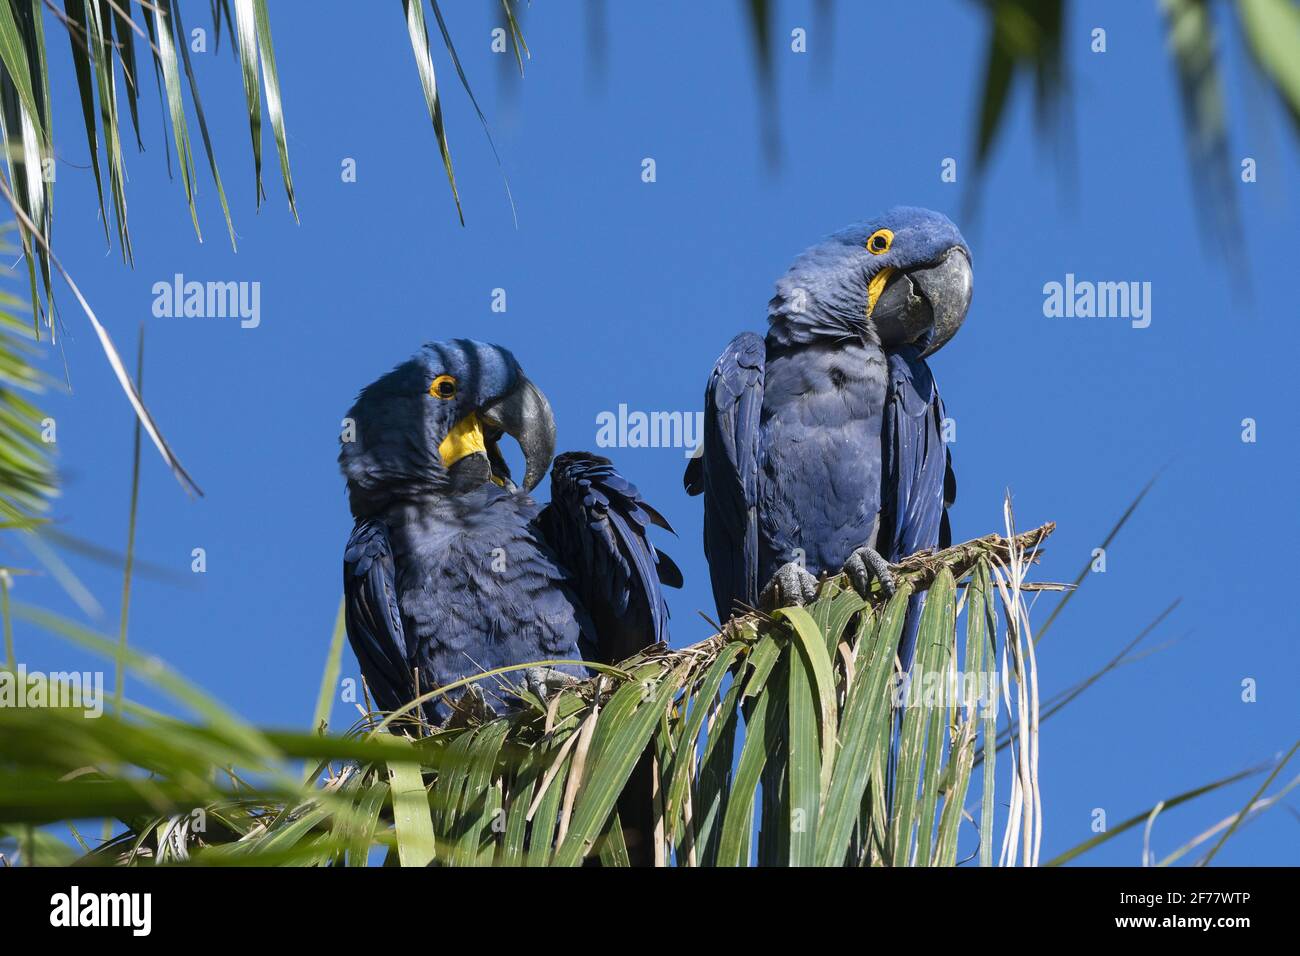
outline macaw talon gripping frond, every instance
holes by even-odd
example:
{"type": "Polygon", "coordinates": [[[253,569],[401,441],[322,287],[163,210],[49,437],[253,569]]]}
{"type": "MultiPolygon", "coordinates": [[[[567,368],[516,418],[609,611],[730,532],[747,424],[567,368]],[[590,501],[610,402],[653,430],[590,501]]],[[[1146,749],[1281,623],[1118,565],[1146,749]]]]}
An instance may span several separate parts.
{"type": "Polygon", "coordinates": [[[788,605],[804,606],[813,602],[816,598],[819,583],[818,579],[797,562],[789,562],[779,568],[759,595],[759,607],[769,610],[788,605]]]}
{"type": "Polygon", "coordinates": [[[888,562],[873,548],[865,546],[855,550],[844,565],[843,570],[860,596],[865,600],[871,596],[871,585],[873,580],[878,581],[886,597],[892,597],[897,590],[892,570],[888,562]]]}

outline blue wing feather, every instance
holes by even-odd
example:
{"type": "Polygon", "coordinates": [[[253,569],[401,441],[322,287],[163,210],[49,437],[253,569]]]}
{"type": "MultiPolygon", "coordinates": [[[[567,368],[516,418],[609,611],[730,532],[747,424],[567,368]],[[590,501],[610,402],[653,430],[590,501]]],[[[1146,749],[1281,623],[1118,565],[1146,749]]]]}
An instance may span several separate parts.
{"type": "Polygon", "coordinates": [[[345,549],[344,564],[345,624],[350,643],[361,667],[362,674],[379,709],[386,711],[397,709],[415,696],[403,626],[396,596],[394,563],[386,526],[379,520],[364,520],[357,523],[345,549]]]}
{"type": "Polygon", "coordinates": [[[684,480],[689,494],[704,494],[704,543],[718,615],[725,622],[739,602],[751,606],[757,604],[759,568],[757,514],[760,427],[766,358],[763,338],[747,331],[735,337],[724,350],[710,376],[705,395],[704,441],[701,455],[690,462],[684,480]]]}
{"type": "MultiPolygon", "coordinates": [[[[558,455],[552,467],[551,501],[537,518],[540,531],[569,573],[569,583],[595,627],[597,660],[614,664],[657,642],[668,643],[668,611],[660,585],[680,586],[681,574],[674,563],[648,542],[651,524],[672,531],[665,520],[642,499],[637,489],[616,471],[608,459],[583,452],[558,455]]],[[[639,759],[618,802],[618,812],[631,862],[639,866],[653,864],[651,836],[654,827],[653,782],[653,752],[648,749],[639,759]]]]}
{"type": "MultiPolygon", "coordinates": [[[[888,354],[889,379],[882,439],[882,507],[877,549],[889,562],[896,562],[918,551],[946,545],[950,540],[946,511],[956,493],[949,452],[942,438],[943,406],[931,372],[915,347],[906,347],[888,354]]],[[[900,648],[900,658],[905,668],[910,666],[924,597],[918,594],[910,603],[900,648]]]]}
{"type": "Polygon", "coordinates": [[[552,466],[551,500],[537,520],[543,537],[570,574],[570,584],[594,622],[600,661],[617,662],[652,644],[668,641],[668,610],[660,584],[680,586],[681,575],[675,564],[648,542],[651,524],[671,530],[660,514],[644,502],[635,486],[620,475],[607,458],[579,452],[559,455],[552,466]]]}

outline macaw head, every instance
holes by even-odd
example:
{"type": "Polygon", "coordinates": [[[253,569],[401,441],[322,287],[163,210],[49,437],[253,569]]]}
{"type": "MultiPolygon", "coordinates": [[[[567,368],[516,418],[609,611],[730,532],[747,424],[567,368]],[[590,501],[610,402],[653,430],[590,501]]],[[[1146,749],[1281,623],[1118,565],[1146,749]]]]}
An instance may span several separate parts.
{"type": "Polygon", "coordinates": [[[553,415],[545,396],[527,379],[513,355],[502,347],[464,339],[425,344],[417,354],[362,390],[344,422],[339,463],[347,480],[354,516],[406,494],[459,495],[491,481],[512,491],[516,488],[497,442],[507,433],[518,441],[525,459],[524,489],[531,490],[547,472],[554,452],[556,431],[553,415]]]}
{"type": "Polygon", "coordinates": [[[770,339],[783,346],[828,339],[860,338],[890,348],[916,344],[926,356],[938,350],[955,334],[965,318],[971,300],[973,281],[970,251],[956,226],[942,214],[921,208],[896,207],[875,219],[849,226],[802,253],[777,284],[777,292],[769,304],[770,339]]]}

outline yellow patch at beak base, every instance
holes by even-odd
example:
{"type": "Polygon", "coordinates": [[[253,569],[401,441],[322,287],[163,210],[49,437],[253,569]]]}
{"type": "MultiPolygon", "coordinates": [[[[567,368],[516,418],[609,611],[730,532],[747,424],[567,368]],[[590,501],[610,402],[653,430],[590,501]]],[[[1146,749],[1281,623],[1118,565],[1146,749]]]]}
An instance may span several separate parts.
{"type": "Polygon", "coordinates": [[[895,271],[892,267],[884,267],[870,279],[868,287],[868,304],[867,315],[870,316],[889,279],[895,271]]]}
{"type": "Polygon", "coordinates": [[[481,423],[475,413],[471,413],[452,428],[437,448],[445,468],[449,468],[463,458],[476,452],[486,453],[485,439],[481,423]]]}

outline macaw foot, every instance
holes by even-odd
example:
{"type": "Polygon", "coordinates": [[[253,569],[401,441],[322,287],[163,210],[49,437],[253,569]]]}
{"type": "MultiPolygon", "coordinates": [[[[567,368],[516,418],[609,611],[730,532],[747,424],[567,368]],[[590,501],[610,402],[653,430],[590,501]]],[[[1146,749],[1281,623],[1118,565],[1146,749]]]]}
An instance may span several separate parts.
{"type": "Polygon", "coordinates": [[[870,597],[872,579],[878,580],[886,597],[892,597],[897,589],[890,566],[878,552],[870,547],[864,546],[852,553],[842,569],[849,577],[854,588],[864,600],[870,597]]]}
{"type": "Polygon", "coordinates": [[[544,703],[548,702],[550,694],[563,689],[579,682],[577,677],[551,667],[534,667],[526,670],[524,675],[526,688],[533,693],[544,703]]]}
{"type": "Polygon", "coordinates": [[[801,606],[811,602],[815,599],[819,581],[799,563],[791,561],[780,567],[760,593],[759,600],[760,607],[772,609],[793,604],[801,606]]]}
{"type": "Polygon", "coordinates": [[[452,729],[489,721],[498,716],[495,710],[487,700],[483,691],[478,684],[470,684],[456,700],[450,703],[452,711],[442,725],[442,729],[452,729]]]}

